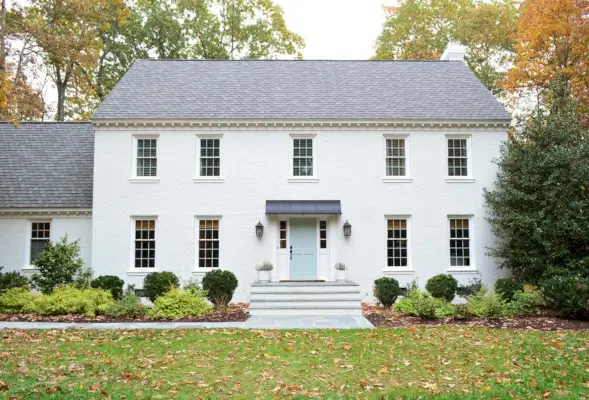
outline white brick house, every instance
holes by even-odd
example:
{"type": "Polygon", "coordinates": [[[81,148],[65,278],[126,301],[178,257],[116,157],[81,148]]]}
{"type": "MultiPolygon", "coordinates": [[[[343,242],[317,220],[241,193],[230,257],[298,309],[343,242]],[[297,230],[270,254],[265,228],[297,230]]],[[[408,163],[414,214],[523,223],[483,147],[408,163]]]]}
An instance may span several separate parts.
{"type": "MultiPolygon", "coordinates": [[[[233,270],[240,282],[235,301],[249,301],[252,282],[256,280],[255,264],[266,260],[273,262],[272,281],[306,280],[335,281],[335,262],[348,264],[347,278],[357,284],[363,300],[371,300],[373,279],[391,275],[403,284],[416,278],[422,287],[430,276],[449,272],[462,282],[479,275],[489,285],[502,273],[485,253],[494,240],[484,216],[482,190],[493,185],[500,145],[506,138],[510,116],[461,61],[139,61],[128,71],[88,124],[46,124],[56,129],[94,131],[93,192],[85,194],[87,203],[59,208],[22,198],[22,205],[14,200],[16,186],[25,181],[35,165],[11,171],[20,177],[8,179],[7,163],[19,164],[19,154],[27,154],[28,140],[16,143],[11,125],[0,126],[0,204],[0,264],[16,270],[30,265],[33,222],[49,221],[52,241],[68,230],[72,239],[81,238],[84,258],[97,275],[116,275],[140,287],[143,277],[151,271],[173,271],[184,280],[202,277],[206,271],[216,268],[233,270]],[[8,135],[19,150],[14,154],[3,145],[8,135]],[[344,223],[351,224],[351,236],[344,236],[344,223]],[[256,235],[256,224],[264,226],[261,238],[256,235]],[[62,227],[64,211],[70,225],[62,227]]],[[[72,140],[62,141],[59,156],[65,160],[80,147],[72,140]]],[[[45,143],[43,125],[36,125],[39,141],[45,143]]],[[[51,162],[62,162],[52,154],[51,162]]],[[[35,196],[28,192],[18,196],[35,196]]]]}

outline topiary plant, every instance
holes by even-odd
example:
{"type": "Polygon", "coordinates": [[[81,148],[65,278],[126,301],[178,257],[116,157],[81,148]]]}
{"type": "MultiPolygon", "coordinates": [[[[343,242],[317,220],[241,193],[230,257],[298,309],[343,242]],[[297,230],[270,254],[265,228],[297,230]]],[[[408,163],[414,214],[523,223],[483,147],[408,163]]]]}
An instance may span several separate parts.
{"type": "Polygon", "coordinates": [[[516,291],[523,291],[524,286],[523,283],[517,281],[511,278],[506,278],[504,279],[498,279],[495,283],[495,292],[502,296],[503,299],[507,301],[511,301],[516,291]]]}
{"type": "Polygon", "coordinates": [[[207,291],[207,298],[212,302],[215,307],[224,307],[229,304],[238,285],[238,280],[232,272],[225,270],[217,270],[219,269],[207,272],[202,281],[203,290],[207,291]]]}
{"type": "Polygon", "coordinates": [[[153,272],[148,274],[144,279],[143,289],[143,293],[150,301],[154,302],[156,298],[162,295],[167,292],[172,288],[176,288],[179,287],[179,279],[174,273],[166,271],[160,272],[153,272]]]}
{"type": "Polygon", "coordinates": [[[458,287],[458,283],[456,279],[452,276],[448,274],[439,274],[429,279],[426,285],[426,289],[433,297],[448,300],[446,301],[450,302],[454,299],[458,287]]]}
{"type": "Polygon", "coordinates": [[[6,290],[13,288],[24,287],[29,288],[29,279],[18,272],[14,271],[5,273],[1,272],[4,267],[2,266],[0,269],[0,294],[6,290]]]}
{"type": "Polygon", "coordinates": [[[118,277],[109,275],[103,275],[105,276],[100,276],[93,280],[90,285],[93,288],[99,288],[110,291],[112,295],[115,300],[119,300],[122,298],[123,292],[124,281],[118,277]]]}
{"type": "Polygon", "coordinates": [[[382,277],[374,281],[374,285],[373,290],[374,296],[383,307],[390,308],[394,304],[396,300],[402,293],[401,289],[397,280],[393,278],[389,277],[382,277]]]}

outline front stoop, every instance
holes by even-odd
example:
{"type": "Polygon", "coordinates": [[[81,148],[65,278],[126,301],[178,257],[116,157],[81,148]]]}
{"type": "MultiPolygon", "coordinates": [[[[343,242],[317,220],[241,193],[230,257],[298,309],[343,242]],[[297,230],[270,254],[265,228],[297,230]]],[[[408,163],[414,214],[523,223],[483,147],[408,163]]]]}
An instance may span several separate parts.
{"type": "Polygon", "coordinates": [[[276,316],[362,316],[361,297],[359,285],[350,281],[343,282],[275,282],[265,283],[257,282],[252,284],[250,300],[250,315],[255,316],[271,315],[276,316]]]}

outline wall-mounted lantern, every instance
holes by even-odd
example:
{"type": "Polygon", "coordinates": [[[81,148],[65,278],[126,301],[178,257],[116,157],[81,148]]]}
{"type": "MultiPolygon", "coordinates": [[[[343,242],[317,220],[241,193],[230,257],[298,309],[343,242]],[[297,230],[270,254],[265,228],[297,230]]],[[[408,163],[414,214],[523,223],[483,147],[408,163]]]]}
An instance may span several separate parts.
{"type": "Polygon", "coordinates": [[[261,222],[258,222],[255,227],[255,231],[256,235],[258,238],[262,238],[263,234],[264,227],[262,223],[261,225],[261,222]]]}
{"type": "Polygon", "coordinates": [[[345,237],[349,237],[351,236],[352,228],[351,224],[347,221],[346,221],[343,226],[343,230],[344,234],[345,237]]]}

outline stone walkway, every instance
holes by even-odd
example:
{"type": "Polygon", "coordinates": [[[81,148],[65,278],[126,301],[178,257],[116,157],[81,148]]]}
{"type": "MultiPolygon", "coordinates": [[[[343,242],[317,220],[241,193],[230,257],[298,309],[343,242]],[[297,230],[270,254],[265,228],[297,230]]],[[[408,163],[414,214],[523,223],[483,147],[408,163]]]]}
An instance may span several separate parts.
{"type": "Polygon", "coordinates": [[[373,329],[373,325],[363,316],[251,316],[246,322],[149,322],[127,323],[80,323],[36,322],[14,322],[0,321],[0,329],[69,329],[73,328],[96,329],[176,329],[199,328],[234,328],[257,329],[373,329]]]}

